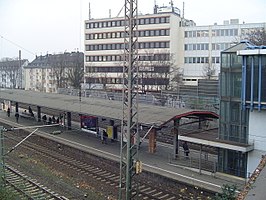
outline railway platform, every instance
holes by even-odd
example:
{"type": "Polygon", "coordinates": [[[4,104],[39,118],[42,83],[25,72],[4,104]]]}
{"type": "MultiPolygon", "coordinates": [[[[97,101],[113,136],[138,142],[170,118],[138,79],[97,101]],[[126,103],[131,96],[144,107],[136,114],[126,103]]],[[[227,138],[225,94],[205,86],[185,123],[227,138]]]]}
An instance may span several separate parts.
{"type": "MultiPolygon", "coordinates": [[[[220,174],[212,173],[202,170],[200,174],[199,171],[179,165],[178,162],[173,163],[169,161],[169,156],[172,152],[172,145],[157,142],[157,149],[155,153],[151,154],[148,150],[148,144],[145,139],[141,145],[139,156],[143,164],[143,170],[162,175],[163,176],[193,185],[197,187],[201,187],[216,192],[220,192],[223,185],[227,184],[232,185],[236,185],[238,189],[242,189],[246,181],[241,178],[220,174]]],[[[91,153],[95,155],[118,161],[120,160],[120,142],[111,142],[109,139],[107,144],[102,144],[100,138],[95,135],[76,129],[69,130],[58,127],[52,127],[40,128],[36,134],[40,134],[44,136],[64,143],[91,153]],[[61,134],[50,134],[61,129],[61,134]]],[[[17,124],[16,119],[13,112],[9,118],[4,110],[0,110],[0,122],[6,120],[12,122],[14,127],[40,125],[43,123],[30,119],[20,118],[17,124]]],[[[190,157],[197,154],[191,153],[190,157]]]]}

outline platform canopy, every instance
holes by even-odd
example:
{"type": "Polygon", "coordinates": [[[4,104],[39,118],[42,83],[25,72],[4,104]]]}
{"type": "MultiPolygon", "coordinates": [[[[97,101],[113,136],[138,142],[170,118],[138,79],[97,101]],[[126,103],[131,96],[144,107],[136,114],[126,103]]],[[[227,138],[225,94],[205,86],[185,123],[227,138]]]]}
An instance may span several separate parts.
{"type": "MultiPolygon", "coordinates": [[[[73,112],[82,114],[114,119],[122,119],[122,102],[113,100],[94,98],[89,97],[83,98],[79,102],[79,97],[67,95],[51,93],[46,93],[13,89],[0,89],[0,99],[5,100],[9,100],[13,102],[23,103],[31,105],[55,109],[68,112],[73,112]]],[[[198,117],[203,115],[212,118],[218,118],[218,114],[208,111],[201,111],[189,109],[181,108],[171,108],[160,106],[144,104],[139,104],[139,123],[145,125],[153,125],[156,127],[160,127],[164,124],[176,118],[193,116],[198,117]]]]}

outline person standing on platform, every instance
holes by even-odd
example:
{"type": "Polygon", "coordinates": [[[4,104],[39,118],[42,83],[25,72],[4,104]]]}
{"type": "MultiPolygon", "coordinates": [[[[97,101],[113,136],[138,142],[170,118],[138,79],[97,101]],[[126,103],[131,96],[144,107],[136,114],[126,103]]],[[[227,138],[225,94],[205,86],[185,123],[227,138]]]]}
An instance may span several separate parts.
{"type": "Polygon", "coordinates": [[[10,108],[8,106],[7,112],[7,116],[10,117],[10,108]]]}
{"type": "Polygon", "coordinates": [[[47,120],[47,116],[45,115],[43,115],[42,119],[44,124],[46,124],[47,120]]]}
{"type": "Polygon", "coordinates": [[[183,148],[185,157],[188,158],[189,157],[189,153],[190,153],[188,145],[186,141],[184,142],[183,143],[183,148]]]}
{"type": "Polygon", "coordinates": [[[108,136],[107,132],[104,130],[103,131],[102,138],[102,142],[103,144],[107,144],[107,140],[108,136]]]}

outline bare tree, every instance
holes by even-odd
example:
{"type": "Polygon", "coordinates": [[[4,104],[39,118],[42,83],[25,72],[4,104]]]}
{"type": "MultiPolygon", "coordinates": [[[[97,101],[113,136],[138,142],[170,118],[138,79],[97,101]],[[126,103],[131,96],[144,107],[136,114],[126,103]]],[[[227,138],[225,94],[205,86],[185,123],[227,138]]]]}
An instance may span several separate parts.
{"type": "Polygon", "coordinates": [[[260,28],[262,29],[255,29],[250,31],[246,34],[245,39],[249,40],[252,43],[259,46],[264,45],[266,45],[266,32],[264,28],[260,28]]]}
{"type": "Polygon", "coordinates": [[[73,66],[74,67],[69,67],[67,72],[66,75],[66,79],[72,87],[76,89],[80,89],[81,87],[81,83],[83,82],[84,74],[84,65],[83,58],[80,57],[84,55],[77,55],[77,56],[72,64],[73,66]]]}
{"type": "Polygon", "coordinates": [[[83,67],[85,67],[84,74],[86,78],[85,81],[85,83],[88,87],[88,89],[93,89],[95,86],[95,73],[93,69],[94,65],[91,61],[90,63],[85,66],[83,67]]]}
{"type": "Polygon", "coordinates": [[[157,91],[166,90],[171,90],[175,89],[177,84],[181,83],[182,79],[179,77],[182,77],[181,73],[179,69],[175,64],[174,58],[173,55],[168,52],[162,51],[164,52],[158,51],[156,52],[152,51],[148,51],[144,54],[140,55],[139,68],[139,78],[141,86],[143,92],[147,90],[151,87],[156,88],[157,91]]]}
{"type": "Polygon", "coordinates": [[[215,71],[215,66],[211,63],[207,63],[207,64],[203,66],[203,71],[202,71],[204,78],[209,80],[215,75],[216,69],[215,71]]]}
{"type": "Polygon", "coordinates": [[[66,78],[65,73],[67,66],[67,61],[66,54],[62,54],[59,56],[53,56],[49,58],[51,63],[53,63],[53,71],[56,83],[57,88],[65,88],[66,86],[66,78]]]}

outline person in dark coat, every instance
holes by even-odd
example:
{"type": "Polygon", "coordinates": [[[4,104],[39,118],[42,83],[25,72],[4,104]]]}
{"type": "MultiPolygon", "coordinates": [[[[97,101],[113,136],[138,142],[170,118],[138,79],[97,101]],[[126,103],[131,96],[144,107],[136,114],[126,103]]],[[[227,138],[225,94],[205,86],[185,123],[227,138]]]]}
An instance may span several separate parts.
{"type": "Polygon", "coordinates": [[[46,124],[47,118],[46,114],[45,116],[44,114],[42,118],[44,124],[46,124]]]}
{"type": "Polygon", "coordinates": [[[30,106],[29,105],[28,111],[29,109],[29,112],[33,118],[34,116],[34,114],[30,106]]]}
{"type": "Polygon", "coordinates": [[[50,116],[48,119],[48,124],[52,124],[52,118],[50,116]]]}
{"type": "Polygon", "coordinates": [[[190,152],[189,149],[187,142],[185,142],[187,141],[183,142],[183,148],[185,157],[188,158],[190,152]]]}
{"type": "Polygon", "coordinates": [[[7,111],[7,116],[10,117],[10,108],[8,108],[7,111]]]}
{"type": "Polygon", "coordinates": [[[107,144],[107,140],[108,136],[107,132],[104,130],[103,131],[103,135],[102,139],[103,137],[102,143],[107,144]]]}
{"type": "Polygon", "coordinates": [[[54,116],[52,116],[52,123],[56,123],[56,120],[54,116]]]}

